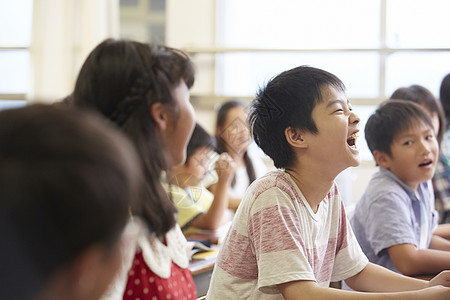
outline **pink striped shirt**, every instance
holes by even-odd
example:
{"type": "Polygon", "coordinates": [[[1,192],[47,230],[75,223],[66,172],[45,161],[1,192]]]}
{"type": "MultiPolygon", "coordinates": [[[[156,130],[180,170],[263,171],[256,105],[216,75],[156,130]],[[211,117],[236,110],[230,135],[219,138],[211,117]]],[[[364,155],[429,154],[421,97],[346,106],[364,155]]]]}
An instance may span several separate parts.
{"type": "Polygon", "coordinates": [[[208,299],[282,299],[276,284],[299,280],[314,280],[321,286],[328,286],[331,281],[343,280],[360,272],[367,264],[367,259],[361,250],[354,236],[349,223],[336,185],[334,184],[328,194],[319,205],[319,210],[315,214],[289,174],[282,171],[273,171],[260,178],[250,186],[234,218],[232,226],[224,242],[215,267],[208,294],[208,299]]]}

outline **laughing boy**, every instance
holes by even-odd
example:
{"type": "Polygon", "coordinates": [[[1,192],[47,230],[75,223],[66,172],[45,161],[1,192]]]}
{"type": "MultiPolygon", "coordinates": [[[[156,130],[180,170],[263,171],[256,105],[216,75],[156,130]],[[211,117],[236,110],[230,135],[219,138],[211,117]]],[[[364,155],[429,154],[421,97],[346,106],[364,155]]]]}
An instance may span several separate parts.
{"type": "Polygon", "coordinates": [[[450,274],[445,271],[429,282],[404,276],[370,263],[362,252],[347,220],[342,200],[334,180],[337,175],[346,168],[359,165],[359,154],[355,145],[359,120],[344,93],[344,85],[337,77],[323,70],[302,66],[282,73],[275,77],[260,91],[250,107],[250,122],[255,140],[265,153],[272,158],[278,170],[269,173],[253,182],[247,191],[237,211],[216,263],[207,297],[208,300],[220,299],[414,299],[421,297],[444,299],[450,296],[450,289],[438,286],[450,281],[450,274]],[[355,290],[386,293],[362,293],[329,288],[329,282],[343,280],[355,290]]]}

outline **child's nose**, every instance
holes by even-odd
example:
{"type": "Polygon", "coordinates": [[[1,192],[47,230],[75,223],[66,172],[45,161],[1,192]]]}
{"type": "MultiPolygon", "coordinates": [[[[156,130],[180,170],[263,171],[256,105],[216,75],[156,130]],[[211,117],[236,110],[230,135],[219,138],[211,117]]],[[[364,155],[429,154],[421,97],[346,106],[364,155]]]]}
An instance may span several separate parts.
{"type": "Polygon", "coordinates": [[[424,141],[421,143],[422,147],[422,152],[425,154],[427,154],[431,152],[431,147],[433,146],[429,143],[424,141]]]}
{"type": "Polygon", "coordinates": [[[360,119],[358,115],[356,113],[352,112],[351,113],[349,120],[350,123],[353,124],[357,125],[360,121],[360,119]]]}

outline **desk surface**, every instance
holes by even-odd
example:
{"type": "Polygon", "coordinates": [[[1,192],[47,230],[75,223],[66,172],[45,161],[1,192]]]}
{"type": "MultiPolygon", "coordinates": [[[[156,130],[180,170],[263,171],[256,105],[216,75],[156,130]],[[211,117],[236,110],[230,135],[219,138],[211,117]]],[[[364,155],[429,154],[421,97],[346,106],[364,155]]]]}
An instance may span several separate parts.
{"type": "Polygon", "coordinates": [[[202,260],[193,260],[189,263],[189,267],[188,267],[191,272],[192,275],[195,275],[213,270],[216,261],[216,257],[214,257],[214,258],[202,260]]]}
{"type": "MultiPolygon", "coordinates": [[[[216,260],[217,256],[212,256],[214,257],[203,259],[194,259],[190,261],[189,265],[189,269],[193,275],[195,275],[206,272],[211,271],[214,267],[216,260]]],[[[191,233],[186,235],[186,240],[210,240],[213,248],[215,248],[214,245],[217,245],[219,238],[217,232],[200,231],[200,232],[191,233]]]]}
{"type": "MultiPolygon", "coordinates": [[[[198,296],[205,296],[208,290],[212,273],[214,268],[217,257],[216,255],[209,258],[203,259],[195,259],[191,260],[188,267],[193,277],[194,282],[196,286],[198,296]]],[[[191,240],[207,240],[211,241],[211,244],[217,246],[219,239],[220,235],[218,232],[198,231],[197,232],[186,234],[186,239],[191,240]]]]}

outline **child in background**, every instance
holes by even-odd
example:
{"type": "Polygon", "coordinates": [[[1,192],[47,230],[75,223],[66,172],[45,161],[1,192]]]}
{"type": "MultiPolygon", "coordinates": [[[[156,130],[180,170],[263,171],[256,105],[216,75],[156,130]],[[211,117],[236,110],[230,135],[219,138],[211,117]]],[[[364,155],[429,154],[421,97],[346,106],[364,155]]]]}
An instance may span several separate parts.
{"type": "Polygon", "coordinates": [[[436,183],[439,194],[439,198],[442,202],[442,212],[441,223],[450,223],[450,72],[442,80],[440,88],[440,103],[441,103],[445,113],[445,123],[443,139],[441,145],[441,163],[437,167],[437,171],[442,177],[437,178],[436,183]]]}
{"type": "MultiPolygon", "coordinates": [[[[263,175],[266,171],[266,167],[255,146],[252,142],[248,121],[248,114],[246,104],[238,100],[233,100],[223,103],[217,113],[216,128],[217,150],[218,153],[228,152],[236,163],[236,167],[229,192],[229,207],[236,210],[248,186],[257,178],[263,175]]],[[[208,188],[214,193],[216,186],[215,184],[208,188]]]]}
{"type": "Polygon", "coordinates": [[[272,79],[257,95],[250,108],[250,121],[255,141],[267,155],[272,158],[277,169],[254,181],[247,191],[234,217],[232,225],[219,254],[213,273],[207,299],[384,299],[410,299],[414,297],[427,296],[434,299],[443,299],[450,297],[450,289],[441,287],[425,288],[434,285],[449,284],[450,272],[445,272],[429,282],[404,276],[370,263],[362,252],[347,220],[343,203],[333,179],[343,170],[359,164],[359,155],[355,142],[357,137],[359,120],[344,93],[345,86],[337,77],[323,70],[302,66],[282,73],[272,79]],[[329,287],[330,281],[346,280],[347,284],[356,290],[371,292],[365,293],[346,291],[329,287]],[[389,294],[378,294],[372,292],[389,292],[389,294]],[[397,294],[392,292],[405,291],[397,294]]]}
{"type": "Polygon", "coordinates": [[[365,129],[366,140],[379,169],[372,177],[361,199],[357,202],[351,223],[357,238],[364,252],[372,262],[392,270],[406,275],[435,274],[443,270],[450,269],[450,241],[432,234],[437,225],[438,216],[434,208],[433,193],[431,188],[431,181],[438,158],[438,146],[432,121],[426,110],[411,101],[397,100],[388,100],[382,104],[368,120],[365,129]]]}
{"type": "Polygon", "coordinates": [[[1,281],[0,299],[13,299],[80,300],[99,299],[119,269],[120,263],[121,236],[128,218],[130,203],[136,201],[143,187],[137,155],[134,148],[124,136],[101,118],[88,113],[56,106],[33,105],[23,108],[0,111],[0,222],[2,247],[0,275],[1,281]]]}
{"type": "Polygon", "coordinates": [[[234,163],[230,156],[225,152],[220,155],[215,163],[215,169],[218,175],[217,187],[214,195],[200,183],[209,170],[210,161],[214,154],[215,144],[214,138],[207,133],[198,123],[196,125],[187,148],[187,156],[185,164],[172,168],[170,175],[170,184],[168,188],[174,202],[178,209],[178,224],[185,233],[191,226],[196,228],[212,230],[216,230],[219,226],[224,224],[224,217],[225,213],[228,208],[228,198],[227,191],[230,185],[235,167],[234,163]]]}
{"type": "MultiPolygon", "coordinates": [[[[390,99],[397,99],[413,101],[426,109],[430,114],[435,132],[438,143],[440,146],[445,129],[445,119],[443,110],[440,103],[428,89],[419,85],[410,85],[412,86],[399,88],[391,95],[390,99]]],[[[448,184],[448,178],[445,173],[444,163],[445,164],[443,153],[440,151],[435,173],[432,180],[435,198],[435,205],[442,217],[445,212],[444,205],[446,191],[446,187],[448,184]]]]}
{"type": "Polygon", "coordinates": [[[125,40],[115,40],[109,39],[99,44],[90,54],[83,65],[79,74],[71,102],[77,106],[97,110],[123,130],[133,143],[138,151],[146,185],[144,200],[131,212],[144,220],[149,230],[138,237],[136,249],[128,249],[124,254],[124,268],[109,292],[105,295],[105,299],[151,299],[155,297],[159,299],[196,299],[196,288],[189,270],[188,244],[176,221],[176,208],[161,184],[163,172],[184,163],[186,156],[186,148],[195,125],[193,108],[189,100],[189,91],[194,81],[194,68],[192,62],[184,52],[172,48],[125,40]]]}

